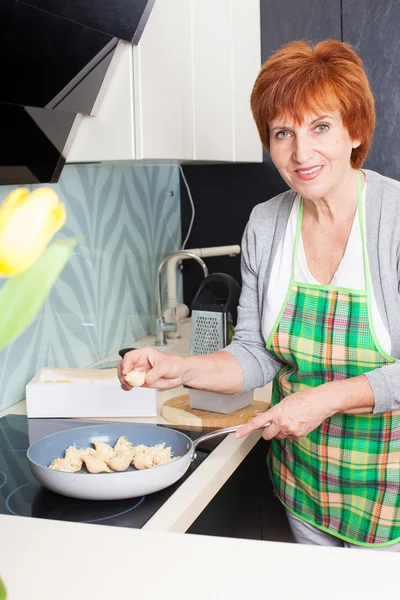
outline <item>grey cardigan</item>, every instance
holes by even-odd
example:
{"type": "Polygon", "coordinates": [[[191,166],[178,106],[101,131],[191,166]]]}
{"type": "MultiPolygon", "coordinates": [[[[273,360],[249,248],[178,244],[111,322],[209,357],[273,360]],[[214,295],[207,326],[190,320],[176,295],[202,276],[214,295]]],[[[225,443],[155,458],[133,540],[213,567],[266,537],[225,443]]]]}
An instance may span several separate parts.
{"type": "MultiPolygon", "coordinates": [[[[262,336],[261,325],[272,264],[279,244],[284,234],[290,213],[296,194],[292,189],[256,206],[253,210],[243,236],[241,264],[242,276],[242,290],[238,311],[238,319],[232,343],[225,348],[238,360],[244,376],[243,391],[263,386],[271,381],[282,365],[265,347],[266,341],[262,336]]],[[[363,170],[367,178],[366,211],[366,236],[372,283],[378,309],[391,337],[391,356],[400,359],[400,294],[399,290],[400,272],[400,183],[370,170],[363,170]]],[[[400,409],[400,360],[394,362],[366,373],[373,390],[375,402],[374,412],[378,413],[400,409]]]]}

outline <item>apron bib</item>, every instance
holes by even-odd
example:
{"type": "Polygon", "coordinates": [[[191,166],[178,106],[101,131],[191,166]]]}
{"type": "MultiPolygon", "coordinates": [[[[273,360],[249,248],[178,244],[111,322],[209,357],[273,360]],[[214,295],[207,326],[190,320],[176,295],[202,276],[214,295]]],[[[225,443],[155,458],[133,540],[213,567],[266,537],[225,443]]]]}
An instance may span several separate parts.
{"type": "MultiPolygon", "coordinates": [[[[278,496],[287,509],[316,527],[351,543],[363,546],[377,545],[384,546],[400,541],[400,415],[392,413],[352,415],[337,414],[323,422],[316,430],[297,440],[272,440],[268,461],[271,475],[278,496]]],[[[297,226],[292,277],[285,301],[267,342],[266,348],[284,364],[273,381],[272,404],[278,403],[282,398],[306,388],[357,376],[395,361],[380,346],[373,327],[371,304],[371,287],[363,216],[361,179],[359,174],[358,209],[363,246],[366,289],[362,291],[330,286],[296,283],[295,274],[303,211],[302,198],[297,226]]]]}

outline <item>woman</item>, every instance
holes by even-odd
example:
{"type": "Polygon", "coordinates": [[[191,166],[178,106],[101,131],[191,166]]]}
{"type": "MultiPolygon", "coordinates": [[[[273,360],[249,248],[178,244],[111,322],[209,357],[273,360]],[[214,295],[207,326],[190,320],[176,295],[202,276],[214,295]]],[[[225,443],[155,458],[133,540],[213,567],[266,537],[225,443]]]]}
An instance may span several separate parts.
{"type": "Polygon", "coordinates": [[[263,66],[252,91],[251,106],[261,139],[290,190],[254,208],[244,234],[242,245],[242,289],[237,325],[232,343],[222,351],[203,356],[179,357],[146,348],[128,353],[118,368],[123,389],[130,389],[123,377],[132,369],[146,370],[146,385],[163,389],[182,384],[229,394],[260,387],[273,379],[272,408],[239,429],[238,438],[264,425],[263,438],[271,440],[269,466],[275,489],[286,509],[296,541],[323,545],[358,546],[400,551],[400,407],[400,333],[399,323],[400,183],[361,168],[371,143],[375,122],[374,100],[360,59],[349,45],[331,39],[313,46],[305,42],[292,42],[273,54],[263,66]]]}

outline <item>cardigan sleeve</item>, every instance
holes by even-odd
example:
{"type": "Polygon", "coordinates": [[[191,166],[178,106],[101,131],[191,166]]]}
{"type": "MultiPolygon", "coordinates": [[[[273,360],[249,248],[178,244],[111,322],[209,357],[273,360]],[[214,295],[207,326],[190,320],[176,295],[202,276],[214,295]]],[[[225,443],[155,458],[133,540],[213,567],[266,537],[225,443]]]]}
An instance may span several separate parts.
{"type": "Polygon", "coordinates": [[[241,261],[242,289],[238,309],[238,318],[231,344],[224,348],[236,358],[241,368],[244,380],[242,391],[247,391],[258,387],[262,387],[272,380],[283,364],[266,350],[266,345],[261,332],[261,312],[259,296],[259,268],[257,264],[257,236],[249,220],[243,236],[241,250],[241,261]]]}
{"type": "MultiPolygon", "coordinates": [[[[368,379],[372,389],[374,397],[374,405],[373,414],[389,412],[400,409],[400,360],[396,359],[394,362],[365,373],[368,379]]],[[[387,273],[389,270],[384,273],[386,288],[388,287],[388,282],[392,283],[392,292],[390,296],[400,294],[400,285],[399,281],[400,265],[400,254],[398,251],[397,262],[397,277],[389,277],[387,273]]],[[[396,318],[392,324],[391,335],[398,338],[400,334],[399,322],[396,318]]],[[[393,314],[397,314],[396,305],[392,310],[393,314]]]]}
{"type": "Polygon", "coordinates": [[[371,273],[375,273],[375,292],[381,287],[381,294],[376,294],[379,310],[386,314],[392,345],[392,355],[396,361],[366,373],[373,392],[375,402],[373,412],[378,413],[390,412],[400,409],[400,326],[400,230],[399,226],[400,210],[400,183],[385,178],[383,185],[385,202],[378,213],[379,202],[375,202],[371,205],[374,212],[370,221],[375,225],[371,228],[373,237],[371,241],[374,251],[370,256],[371,273]],[[379,295],[383,298],[378,301],[379,295]]]}
{"type": "Polygon", "coordinates": [[[365,373],[365,375],[368,379],[372,389],[375,401],[373,413],[381,413],[393,411],[400,408],[400,360],[396,360],[395,362],[365,373]]]}

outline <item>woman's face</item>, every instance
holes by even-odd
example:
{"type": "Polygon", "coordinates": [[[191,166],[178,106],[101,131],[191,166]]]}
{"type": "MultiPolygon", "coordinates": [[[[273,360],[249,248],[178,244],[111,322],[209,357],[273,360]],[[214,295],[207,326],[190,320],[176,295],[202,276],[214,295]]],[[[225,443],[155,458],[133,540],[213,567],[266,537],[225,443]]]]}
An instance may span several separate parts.
{"type": "Polygon", "coordinates": [[[352,149],[358,146],[360,142],[351,140],[347,130],[343,125],[340,110],[327,112],[323,115],[310,114],[305,117],[301,125],[294,124],[290,119],[277,117],[269,123],[270,139],[270,153],[272,160],[283,178],[289,186],[307,199],[317,199],[326,197],[340,187],[340,183],[347,182],[352,169],[350,159],[352,149]]]}

